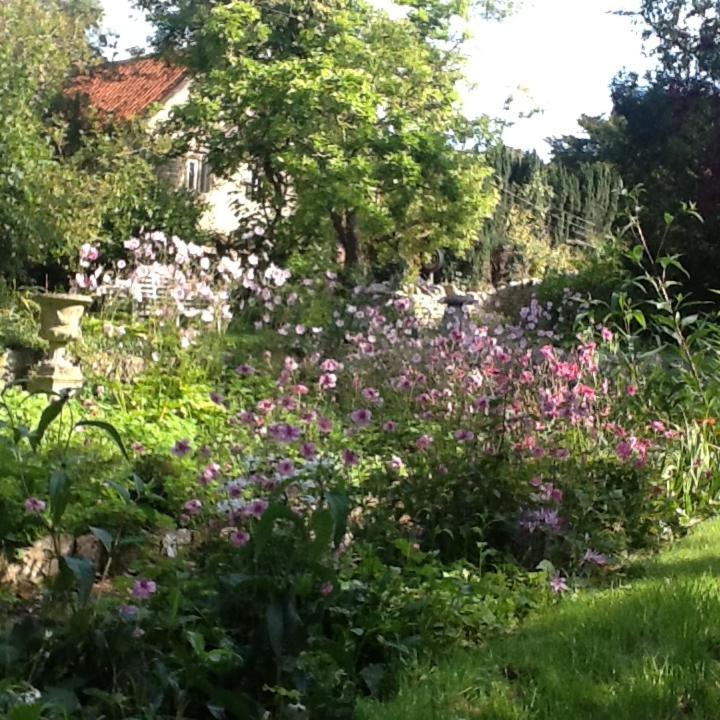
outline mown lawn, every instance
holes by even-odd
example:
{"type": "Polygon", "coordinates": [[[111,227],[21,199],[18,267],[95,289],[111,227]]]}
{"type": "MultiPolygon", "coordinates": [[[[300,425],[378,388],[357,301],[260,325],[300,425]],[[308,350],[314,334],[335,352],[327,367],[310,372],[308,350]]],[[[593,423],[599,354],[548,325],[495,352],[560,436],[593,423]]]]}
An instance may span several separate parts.
{"type": "Polygon", "coordinates": [[[480,649],[453,657],[433,668],[423,667],[407,675],[399,695],[389,704],[365,703],[359,715],[360,720],[579,720],[668,720],[677,718],[720,719],[720,520],[699,525],[690,536],[649,563],[637,578],[613,589],[582,593],[532,619],[513,635],[492,642],[480,649]]]}

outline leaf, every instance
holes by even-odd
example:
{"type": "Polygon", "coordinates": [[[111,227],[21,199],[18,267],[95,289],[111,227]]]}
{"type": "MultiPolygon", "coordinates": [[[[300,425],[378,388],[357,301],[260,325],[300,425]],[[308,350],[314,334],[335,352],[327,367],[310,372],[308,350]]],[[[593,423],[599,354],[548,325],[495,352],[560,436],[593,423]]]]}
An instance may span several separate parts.
{"type": "Polygon", "coordinates": [[[112,551],[113,538],[110,532],[102,528],[92,526],[88,526],[92,534],[101,541],[106,550],[109,555],[112,551]]]}
{"type": "Polygon", "coordinates": [[[65,394],[55,401],[50,403],[45,409],[41,415],[40,419],[36,428],[28,437],[31,447],[36,451],[40,445],[47,430],[51,424],[61,413],[69,399],[69,395],[65,394]]]}
{"type": "Polygon", "coordinates": [[[317,557],[324,551],[327,550],[334,533],[334,521],[331,513],[327,510],[318,510],[313,515],[311,519],[310,526],[316,536],[312,546],[317,557]]]}
{"type": "Polygon", "coordinates": [[[114,488],[128,503],[132,503],[132,499],[129,491],[126,487],[121,484],[110,480],[106,482],[107,486],[114,488]]]}
{"type": "Polygon", "coordinates": [[[293,524],[300,532],[304,532],[304,526],[302,520],[285,505],[278,503],[270,506],[265,512],[260,520],[257,524],[253,533],[253,539],[256,555],[259,555],[264,546],[271,538],[276,520],[285,520],[293,524]]]}
{"type": "Polygon", "coordinates": [[[103,430],[115,443],[120,450],[125,459],[130,463],[130,458],[124,446],[121,436],[115,427],[111,424],[103,421],[86,420],[82,420],[76,423],[75,427],[94,427],[103,430]]]}
{"type": "Polygon", "coordinates": [[[192,631],[187,631],[186,636],[189,642],[196,654],[201,657],[205,655],[205,638],[203,634],[198,632],[192,631]]]}
{"type": "Polygon", "coordinates": [[[269,639],[272,648],[277,658],[281,658],[284,630],[284,625],[283,610],[279,603],[274,601],[267,606],[266,613],[266,621],[269,639]]]}
{"type": "Polygon", "coordinates": [[[328,493],[326,500],[334,523],[334,530],[333,541],[335,547],[339,546],[346,533],[347,521],[349,514],[350,505],[348,496],[344,494],[334,493],[328,493]]]}
{"type": "Polygon", "coordinates": [[[32,705],[22,705],[14,707],[7,716],[8,720],[42,720],[43,705],[37,703],[32,705]]]}
{"type": "Polygon", "coordinates": [[[62,468],[53,472],[50,479],[49,488],[50,512],[51,518],[54,526],[59,525],[65,511],[70,498],[70,488],[71,484],[69,476],[62,468]]]}
{"type": "Polygon", "coordinates": [[[92,562],[85,558],[70,556],[62,556],[62,563],[71,571],[75,578],[79,599],[82,604],[86,604],[90,597],[95,577],[95,571],[92,562]]]}

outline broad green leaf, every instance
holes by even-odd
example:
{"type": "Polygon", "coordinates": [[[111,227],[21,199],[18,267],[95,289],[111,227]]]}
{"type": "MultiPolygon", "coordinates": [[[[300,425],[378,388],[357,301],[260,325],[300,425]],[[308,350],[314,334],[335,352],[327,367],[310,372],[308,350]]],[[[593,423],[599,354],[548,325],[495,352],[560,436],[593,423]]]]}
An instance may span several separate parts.
{"type": "Polygon", "coordinates": [[[126,460],[131,461],[125,448],[121,437],[118,431],[112,424],[102,421],[82,420],[76,423],[76,427],[94,427],[102,430],[112,439],[123,455],[126,460]]]}
{"type": "Polygon", "coordinates": [[[347,521],[350,509],[350,504],[348,496],[344,494],[334,493],[328,493],[326,500],[334,523],[334,530],[333,541],[336,548],[341,542],[345,535],[347,527],[347,521]]]}
{"type": "Polygon", "coordinates": [[[51,476],[49,486],[50,514],[54,526],[58,526],[63,516],[70,498],[70,490],[71,482],[69,477],[63,469],[57,469],[51,476]]]}
{"type": "Polygon", "coordinates": [[[102,528],[95,527],[93,526],[89,526],[90,531],[94,536],[100,540],[108,553],[111,554],[112,550],[113,538],[110,532],[102,528]]]}
{"type": "Polygon", "coordinates": [[[69,399],[69,395],[65,394],[55,401],[50,403],[43,412],[36,428],[29,436],[29,441],[34,451],[37,450],[47,430],[52,423],[61,413],[69,399]]]}
{"type": "Polygon", "coordinates": [[[76,584],[80,601],[84,605],[90,598],[95,577],[95,572],[93,564],[88,559],[74,556],[63,556],[62,561],[75,577],[76,584]]]}
{"type": "Polygon", "coordinates": [[[269,639],[273,651],[277,658],[281,658],[282,650],[284,631],[284,620],[282,607],[278,602],[274,601],[267,606],[266,613],[266,621],[269,639]]]}

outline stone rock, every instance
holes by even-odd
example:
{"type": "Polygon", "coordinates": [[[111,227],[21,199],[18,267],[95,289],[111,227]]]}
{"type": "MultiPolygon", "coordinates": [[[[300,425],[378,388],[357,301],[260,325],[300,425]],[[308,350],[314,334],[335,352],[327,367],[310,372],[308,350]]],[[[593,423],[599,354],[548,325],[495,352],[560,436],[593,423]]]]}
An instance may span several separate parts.
{"type": "Polygon", "coordinates": [[[91,562],[97,573],[102,571],[106,555],[105,549],[102,543],[98,538],[91,534],[78,536],[75,541],[75,555],[83,558],[91,562]]]}
{"type": "MultiPolygon", "coordinates": [[[[31,546],[22,551],[20,562],[10,564],[6,573],[8,580],[11,584],[16,584],[27,582],[37,585],[47,578],[52,577],[58,573],[58,563],[55,554],[52,538],[48,536],[37,541],[31,546]]],[[[66,555],[72,554],[75,542],[72,535],[64,534],[59,537],[58,542],[60,555],[66,555]]]]}

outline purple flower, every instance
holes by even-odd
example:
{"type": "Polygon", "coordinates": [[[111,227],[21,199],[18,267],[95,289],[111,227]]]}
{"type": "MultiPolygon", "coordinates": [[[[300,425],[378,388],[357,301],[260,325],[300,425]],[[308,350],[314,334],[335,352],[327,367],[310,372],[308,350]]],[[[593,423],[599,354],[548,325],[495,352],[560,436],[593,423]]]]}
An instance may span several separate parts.
{"type": "Polygon", "coordinates": [[[550,581],[550,587],[551,591],[557,594],[561,594],[569,591],[569,588],[567,584],[565,579],[560,574],[556,574],[550,581]]]}
{"type": "Polygon", "coordinates": [[[143,600],[148,598],[156,592],[157,588],[156,584],[153,580],[143,579],[135,582],[132,593],[133,597],[143,600]]]}
{"type": "Polygon", "coordinates": [[[269,505],[268,501],[263,499],[255,499],[249,503],[246,509],[247,511],[247,515],[256,519],[260,519],[267,509],[269,505]]]}
{"type": "Polygon", "coordinates": [[[358,465],[359,461],[359,456],[353,451],[349,449],[345,449],[342,453],[343,462],[346,466],[350,467],[358,465]]]}
{"type": "Polygon", "coordinates": [[[585,563],[590,563],[595,565],[601,567],[608,565],[609,561],[606,556],[591,549],[587,549],[583,557],[582,561],[585,563]]]}
{"type": "Polygon", "coordinates": [[[120,615],[123,619],[131,620],[136,618],[139,612],[139,607],[132,605],[121,605],[118,610],[120,615]]]}
{"type": "Polygon", "coordinates": [[[372,412],[367,409],[358,409],[351,414],[351,418],[353,422],[360,426],[367,426],[371,422],[372,418],[372,412]]]}
{"type": "Polygon", "coordinates": [[[384,423],[382,428],[384,432],[389,433],[395,432],[397,429],[397,423],[391,420],[384,423]]]}
{"type": "Polygon", "coordinates": [[[332,420],[328,418],[324,417],[320,417],[317,422],[319,431],[324,434],[328,434],[332,432],[333,426],[332,420]]]}
{"type": "Polygon", "coordinates": [[[247,364],[243,364],[238,366],[235,370],[236,373],[242,377],[249,377],[255,373],[255,368],[247,364]]]}
{"type": "Polygon", "coordinates": [[[182,458],[188,455],[191,449],[190,440],[184,439],[176,442],[171,452],[178,458],[182,458]]]}
{"type": "Polygon", "coordinates": [[[474,440],[475,436],[473,432],[468,430],[457,430],[454,434],[454,438],[459,442],[470,442],[474,440]]]}
{"type": "Polygon", "coordinates": [[[332,389],[337,386],[337,376],[333,373],[325,373],[320,376],[319,383],[319,387],[324,390],[332,389]]]}
{"type": "Polygon", "coordinates": [[[35,497],[30,497],[25,500],[24,506],[27,513],[41,513],[45,510],[46,506],[45,502],[35,497]]]}
{"type": "Polygon", "coordinates": [[[217,405],[223,406],[225,402],[224,396],[217,392],[211,392],[210,397],[211,401],[217,405]]]}
{"type": "Polygon", "coordinates": [[[302,455],[305,460],[309,461],[313,461],[317,456],[317,446],[313,443],[304,443],[300,449],[302,455]]]}
{"type": "Polygon", "coordinates": [[[290,477],[294,476],[296,471],[294,463],[289,459],[284,459],[279,461],[277,465],[277,469],[278,473],[284,477],[290,477]]]}
{"type": "Polygon", "coordinates": [[[250,540],[250,534],[244,531],[236,530],[231,533],[229,537],[231,544],[238,548],[247,545],[250,540]]]}

